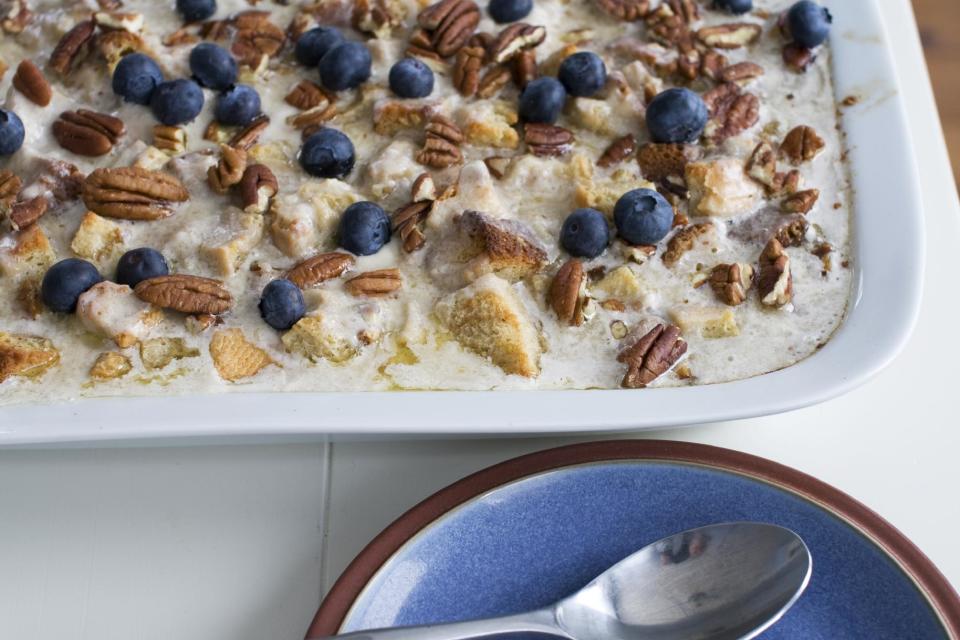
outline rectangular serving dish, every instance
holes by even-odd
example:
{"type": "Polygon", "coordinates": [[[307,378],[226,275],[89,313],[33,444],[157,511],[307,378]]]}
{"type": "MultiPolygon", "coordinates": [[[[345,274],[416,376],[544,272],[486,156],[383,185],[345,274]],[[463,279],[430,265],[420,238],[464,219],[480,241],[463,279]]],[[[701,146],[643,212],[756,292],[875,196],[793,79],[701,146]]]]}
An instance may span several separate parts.
{"type": "Polygon", "coordinates": [[[815,355],[789,368],[744,380],[705,386],[635,390],[446,392],[289,393],[228,393],[212,395],[83,399],[72,403],[16,405],[0,409],[0,446],[176,438],[213,438],[342,434],[346,436],[424,434],[521,434],[645,429],[767,415],[811,405],[850,391],[884,368],[904,346],[919,315],[924,265],[924,223],[913,151],[897,79],[879,11],[873,0],[826,0],[836,22],[831,39],[835,92],[839,99],[856,95],[859,103],[841,112],[853,186],[853,286],[847,316],[833,338],[815,355]]]}

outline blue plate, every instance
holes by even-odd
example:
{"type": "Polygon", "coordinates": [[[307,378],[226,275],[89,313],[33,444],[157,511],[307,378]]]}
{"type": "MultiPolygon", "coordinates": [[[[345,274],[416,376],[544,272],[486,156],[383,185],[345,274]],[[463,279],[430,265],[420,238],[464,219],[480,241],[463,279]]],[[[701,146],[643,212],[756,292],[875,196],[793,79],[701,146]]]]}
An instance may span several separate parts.
{"type": "Polygon", "coordinates": [[[652,541],[683,530],[714,523],[743,520],[769,522],[793,529],[805,540],[813,555],[813,575],[807,591],[785,617],[761,637],[772,639],[836,640],[935,639],[955,637],[960,605],[944,579],[915,548],[880,518],[848,497],[808,477],[765,460],[708,447],[675,443],[596,443],[546,452],[489,469],[438,494],[400,519],[357,558],[326,599],[310,635],[381,627],[432,623],[515,613],[545,606],[573,592],[614,563],[652,541]],[[657,446],[671,448],[667,455],[650,455],[657,446]],[[562,460],[550,462],[548,457],[563,452],[562,460]]]}

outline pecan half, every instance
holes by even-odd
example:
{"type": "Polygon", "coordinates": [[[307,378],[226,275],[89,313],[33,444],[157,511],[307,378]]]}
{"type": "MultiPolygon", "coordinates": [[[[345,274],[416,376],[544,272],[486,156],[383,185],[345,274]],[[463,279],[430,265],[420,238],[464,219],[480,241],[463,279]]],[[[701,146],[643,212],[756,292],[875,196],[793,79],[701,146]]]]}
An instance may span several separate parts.
{"type": "Polygon", "coordinates": [[[306,80],[302,80],[285,96],[284,101],[288,104],[296,108],[303,110],[309,110],[321,106],[325,107],[333,104],[335,98],[329,94],[321,87],[316,83],[306,80]]]}
{"type": "Polygon", "coordinates": [[[647,14],[645,20],[648,32],[652,39],[668,46],[675,46],[683,42],[689,42],[693,37],[690,31],[690,23],[696,20],[698,16],[696,5],[687,0],[670,0],[661,3],[658,7],[647,14]]]}
{"type": "Polygon", "coordinates": [[[815,188],[796,192],[785,198],[781,203],[781,210],[785,213],[794,213],[805,214],[812,210],[818,199],[820,194],[820,190],[815,188]]]}
{"type": "Polygon", "coordinates": [[[714,227],[713,223],[709,222],[697,223],[681,229],[668,241],[667,250],[663,253],[662,258],[664,262],[667,266],[672,266],[678,262],[686,252],[690,251],[700,237],[712,231],[714,227]]]}
{"type": "Polygon", "coordinates": [[[392,225],[394,233],[399,234],[403,248],[407,253],[411,253],[421,248],[425,243],[425,237],[422,231],[421,226],[433,209],[434,204],[432,200],[413,201],[399,209],[392,215],[392,225]]]}
{"type": "Polygon", "coordinates": [[[326,281],[340,276],[354,265],[355,259],[349,254],[338,252],[331,252],[317,255],[302,261],[287,272],[285,277],[302,289],[313,287],[326,281]]]}
{"type": "Polygon", "coordinates": [[[462,162],[462,154],[459,147],[463,140],[463,133],[453,121],[438,114],[433,116],[425,127],[426,135],[424,146],[418,153],[416,158],[419,163],[436,168],[443,168],[462,162]]]}
{"type": "Polygon", "coordinates": [[[642,19],[649,12],[649,0],[596,0],[597,6],[606,13],[621,20],[630,22],[642,19]]]}
{"type": "Polygon", "coordinates": [[[133,220],[152,220],[167,217],[172,213],[172,203],[186,201],[190,195],[177,178],[162,172],[148,170],[136,167],[122,167],[120,168],[100,168],[93,171],[83,183],[82,198],[88,209],[103,216],[133,220]]]}
{"type": "Polygon", "coordinates": [[[236,148],[247,150],[256,143],[270,122],[270,118],[265,114],[261,114],[234,135],[228,142],[229,145],[236,148]]]}
{"type": "Polygon", "coordinates": [[[278,191],[279,187],[277,179],[271,170],[264,164],[252,164],[247,166],[244,171],[238,187],[242,208],[249,213],[264,213],[268,210],[270,200],[278,191]]]}
{"type": "Polygon", "coordinates": [[[208,184],[216,193],[225,194],[234,185],[241,181],[247,164],[247,151],[226,145],[220,145],[221,156],[219,162],[208,169],[208,184]]]}
{"type": "Polygon", "coordinates": [[[49,66],[62,75],[66,75],[74,64],[79,58],[83,48],[90,42],[94,35],[96,27],[94,20],[86,20],[77,24],[61,38],[51,55],[49,66]]]}
{"type": "Polygon", "coordinates": [[[380,38],[387,38],[393,30],[402,25],[406,12],[405,6],[400,3],[383,0],[355,0],[352,13],[351,20],[353,27],[359,31],[372,34],[380,38]]]}
{"type": "Polygon", "coordinates": [[[169,275],[151,278],[140,282],[134,287],[134,292],[140,299],[160,307],[191,314],[206,314],[219,315],[229,310],[233,305],[233,298],[218,280],[189,275],[169,275]]]}
{"type": "Polygon", "coordinates": [[[745,131],[756,124],[759,119],[759,99],[754,94],[744,93],[736,83],[727,82],[713,88],[703,96],[704,101],[708,108],[711,118],[705,130],[704,135],[711,144],[718,145],[724,141],[745,131]]]}
{"type": "Polygon", "coordinates": [[[524,127],[524,141],[533,154],[539,156],[559,156],[568,153],[572,147],[574,136],[572,132],[562,127],[543,123],[526,123],[524,127]]]}
{"type": "Polygon", "coordinates": [[[12,80],[13,86],[30,101],[42,107],[48,106],[52,98],[52,88],[42,72],[30,59],[24,59],[19,64],[12,80]]]}
{"type": "Polygon", "coordinates": [[[598,160],[598,166],[605,168],[618,164],[631,155],[636,151],[636,142],[635,138],[632,134],[628,134],[619,138],[610,144],[598,160]]]}
{"type": "Polygon", "coordinates": [[[716,296],[727,305],[736,306],[742,303],[746,298],[747,293],[751,287],[753,282],[754,269],[751,265],[743,263],[735,263],[731,264],[721,264],[714,267],[710,274],[709,283],[716,296]]]}
{"type": "Polygon", "coordinates": [[[780,146],[780,154],[793,164],[798,165],[813,159],[825,146],[825,142],[812,127],[802,125],[794,128],[787,134],[780,146]]]}
{"type": "Polygon", "coordinates": [[[792,300],[792,278],[789,259],[782,245],[775,237],[768,241],[759,258],[759,272],[757,280],[758,291],[761,297],[761,301],[764,305],[777,307],[784,306],[792,300]]]}
{"type": "Polygon", "coordinates": [[[408,46],[406,50],[406,55],[415,56],[431,60],[440,61],[441,57],[433,49],[432,39],[430,33],[423,29],[418,27],[412,32],[408,46]]]}
{"type": "Polygon", "coordinates": [[[399,269],[395,268],[389,268],[362,273],[346,282],[344,287],[352,295],[374,297],[384,296],[399,290],[402,286],[402,281],[399,269]]]}
{"type": "Polygon", "coordinates": [[[687,352],[687,344],[680,334],[680,329],[673,325],[658,324],[633,345],[621,352],[616,360],[627,365],[628,369],[621,383],[623,387],[634,389],[644,388],[669,370],[687,352]]]}
{"type": "Polygon", "coordinates": [[[124,123],[119,118],[83,109],[61,113],[59,119],[54,122],[52,127],[53,135],[61,147],[76,154],[91,157],[102,156],[109,152],[117,141],[125,132],[124,123]]]}
{"type": "Polygon", "coordinates": [[[180,127],[163,125],[155,125],[153,129],[154,139],[154,146],[175,155],[176,154],[182,153],[186,150],[187,138],[186,130],[180,127]]]}
{"type": "Polygon", "coordinates": [[[417,20],[419,26],[429,33],[431,50],[443,58],[450,57],[466,44],[475,31],[481,17],[479,7],[471,0],[442,0],[429,6],[419,13],[417,20]]]}
{"type": "Polygon", "coordinates": [[[544,41],[546,37],[546,28],[541,26],[533,26],[525,23],[518,22],[509,25],[498,34],[491,48],[490,56],[493,61],[499,64],[503,64],[517,55],[522,51],[534,48],[544,41]]]}
{"type": "Polygon", "coordinates": [[[40,195],[25,201],[18,202],[12,205],[9,215],[9,219],[14,230],[19,231],[33,224],[42,217],[47,210],[49,204],[47,199],[44,195],[40,195]]]}
{"type": "Polygon", "coordinates": [[[531,81],[539,77],[539,72],[535,49],[528,49],[522,51],[513,58],[511,65],[514,83],[522,90],[531,81]]]}
{"type": "Polygon", "coordinates": [[[561,321],[571,326],[581,326],[585,320],[584,307],[588,300],[584,292],[586,277],[582,262],[574,258],[567,261],[558,271],[554,277],[548,290],[547,299],[548,303],[561,321]]]}
{"type": "Polygon", "coordinates": [[[261,63],[264,57],[270,58],[277,54],[285,43],[286,35],[282,29],[265,18],[248,20],[237,19],[238,30],[235,36],[231,51],[236,57],[239,64],[252,68],[257,68],[261,63]]]}
{"type": "Polygon", "coordinates": [[[816,53],[812,50],[793,43],[788,43],[783,47],[782,54],[782,58],[786,66],[791,70],[797,73],[804,73],[816,59],[816,53]]]}
{"type": "Polygon", "coordinates": [[[476,45],[471,42],[457,52],[453,68],[453,84],[461,95],[469,97],[475,94],[479,86],[480,71],[486,56],[486,49],[480,45],[476,45]]]}
{"type": "Polygon", "coordinates": [[[675,143],[648,143],[641,146],[637,154],[638,163],[644,178],[654,182],[659,182],[672,177],[683,177],[688,163],[698,160],[701,154],[700,148],[694,145],[675,143]]]}
{"type": "Polygon", "coordinates": [[[477,97],[484,99],[490,98],[497,94],[506,84],[510,82],[512,74],[508,68],[504,66],[495,66],[488,69],[480,81],[477,91],[477,97]]]}
{"type": "Polygon", "coordinates": [[[764,71],[763,67],[753,62],[746,61],[725,67],[719,74],[719,79],[724,82],[741,82],[757,78],[763,75],[764,71]]]}
{"type": "Polygon", "coordinates": [[[740,22],[742,23],[732,23],[703,27],[696,32],[697,37],[705,46],[721,49],[735,49],[750,45],[757,41],[762,33],[762,27],[757,24],[740,22]]]}

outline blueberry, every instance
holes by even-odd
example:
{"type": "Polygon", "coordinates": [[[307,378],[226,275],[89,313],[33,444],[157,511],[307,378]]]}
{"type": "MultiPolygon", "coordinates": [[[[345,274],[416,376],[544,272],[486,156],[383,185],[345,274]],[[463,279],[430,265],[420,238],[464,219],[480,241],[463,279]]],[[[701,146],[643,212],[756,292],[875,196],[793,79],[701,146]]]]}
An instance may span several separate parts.
{"type": "Polygon", "coordinates": [[[517,21],[525,17],[531,12],[533,5],[533,0],[490,0],[488,7],[488,12],[493,20],[498,23],[505,23],[517,21]]]}
{"type": "Polygon", "coordinates": [[[623,194],[616,204],[614,210],[614,221],[621,238],[632,245],[653,245],[663,239],[673,226],[674,210],[668,201],[659,192],[649,189],[636,189],[623,194]]]}
{"type": "Polygon", "coordinates": [[[186,22],[193,22],[207,19],[215,13],[217,7],[216,0],[177,0],[176,5],[178,11],[186,22]]]}
{"type": "Polygon", "coordinates": [[[564,59],[559,68],[558,78],[563,85],[567,93],[575,96],[584,97],[592,96],[606,84],[607,71],[603,60],[593,52],[582,51],[573,54],[564,59]]]}
{"type": "Polygon", "coordinates": [[[233,56],[225,49],[215,44],[205,42],[198,45],[191,51],[189,58],[189,64],[191,72],[198,83],[202,86],[221,91],[227,89],[236,82],[238,74],[238,65],[233,56]]]}
{"type": "Polygon", "coordinates": [[[434,87],[434,75],[432,70],[423,62],[415,58],[404,58],[393,65],[389,74],[389,82],[392,92],[403,98],[422,98],[431,94],[434,87]]]}
{"type": "Polygon", "coordinates": [[[178,79],[160,84],[153,93],[150,104],[155,117],[164,125],[175,125],[189,122],[196,118],[202,109],[204,102],[204,95],[198,84],[192,80],[186,79],[178,79]]]}
{"type": "Polygon", "coordinates": [[[684,88],[672,88],[658,94],[648,105],[646,113],[646,124],[653,141],[659,143],[693,143],[700,137],[706,125],[708,118],[707,108],[700,96],[691,90],[684,88]]]}
{"type": "Polygon", "coordinates": [[[307,138],[300,151],[299,160],[302,167],[311,175],[324,178],[340,178],[346,176],[353,168],[355,161],[355,154],[354,147],[349,137],[335,129],[324,127],[307,138]]]}
{"type": "Polygon", "coordinates": [[[714,4],[717,9],[723,10],[731,14],[740,15],[752,10],[753,6],[753,0],[714,0],[714,4]]]}
{"type": "Polygon", "coordinates": [[[344,38],[339,30],[334,27],[326,26],[320,26],[309,30],[302,34],[296,43],[294,53],[298,62],[306,66],[315,67],[326,53],[338,45],[344,42],[344,38]]]}
{"type": "Polygon", "coordinates": [[[329,50],[321,59],[318,65],[321,81],[324,87],[333,91],[340,91],[357,87],[370,77],[372,60],[370,53],[366,46],[358,42],[344,42],[329,50]]]}
{"type": "Polygon", "coordinates": [[[303,296],[299,288],[292,281],[285,279],[276,279],[268,283],[262,292],[259,307],[261,316],[272,328],[282,331],[288,330],[304,316],[306,309],[303,296]]]}
{"type": "Polygon", "coordinates": [[[566,94],[564,87],[559,81],[551,77],[542,77],[528,83],[521,94],[519,100],[519,115],[525,122],[553,124],[557,119],[564,105],[566,94]]]}
{"type": "Polygon", "coordinates": [[[116,273],[116,283],[125,284],[133,288],[141,281],[169,274],[168,264],[161,253],[151,248],[137,248],[124,253],[118,261],[116,273]]]}
{"type": "Polygon", "coordinates": [[[158,64],[148,56],[142,53],[131,53],[121,58],[114,71],[112,79],[112,88],[115,94],[122,96],[125,101],[143,105],[148,105],[156,87],[163,83],[163,76],[158,64]]]}
{"type": "Polygon", "coordinates": [[[582,208],[576,210],[567,217],[562,227],[560,241],[563,248],[572,255],[577,257],[594,258],[603,253],[609,241],[609,230],[606,219],[602,213],[594,209],[588,208],[582,208]]]}
{"type": "Polygon", "coordinates": [[[74,258],[69,258],[58,262],[49,268],[43,278],[41,286],[41,299],[48,308],[54,311],[64,313],[72,313],[76,310],[78,298],[86,291],[103,280],[100,274],[94,265],[86,261],[74,258]]]}
{"type": "Polygon", "coordinates": [[[371,255],[376,253],[389,241],[391,234],[390,219],[384,210],[373,202],[361,201],[350,206],[343,212],[338,229],[338,239],[340,246],[357,255],[371,255]]]}
{"type": "Polygon", "coordinates": [[[787,15],[787,23],[791,36],[796,43],[807,48],[813,48],[822,44],[827,39],[832,21],[832,17],[829,11],[812,0],[801,0],[790,8],[787,15]]]}
{"type": "Polygon", "coordinates": [[[0,156],[8,156],[14,153],[22,146],[25,135],[24,125],[18,116],[13,112],[0,109],[0,156]]]}
{"type": "Polygon", "coordinates": [[[261,113],[261,102],[257,91],[246,85],[236,85],[218,96],[215,108],[215,117],[218,122],[224,125],[242,126],[248,123],[261,113]]]}

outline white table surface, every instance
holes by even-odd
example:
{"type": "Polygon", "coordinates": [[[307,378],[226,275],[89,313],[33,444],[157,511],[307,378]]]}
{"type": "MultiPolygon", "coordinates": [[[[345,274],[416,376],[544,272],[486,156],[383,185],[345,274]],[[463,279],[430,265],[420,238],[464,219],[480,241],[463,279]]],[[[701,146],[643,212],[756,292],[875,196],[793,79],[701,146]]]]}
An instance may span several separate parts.
{"type": "MultiPolygon", "coordinates": [[[[567,437],[517,440],[375,442],[15,451],[0,451],[0,638],[35,640],[299,640],[325,590],[366,542],[409,506],[463,475],[515,455],[574,440],[567,437]]],[[[883,374],[863,388],[832,402],[786,415],[643,435],[716,444],[765,456],[817,476],[865,502],[914,539],[956,586],[960,586],[960,552],[955,541],[960,526],[960,419],[956,414],[956,363],[960,354],[955,337],[960,316],[954,260],[960,244],[960,209],[908,0],[880,0],[899,70],[919,163],[928,225],[928,277],[921,321],[907,351],[883,374]]],[[[876,224],[897,224],[893,216],[876,224]]]]}

